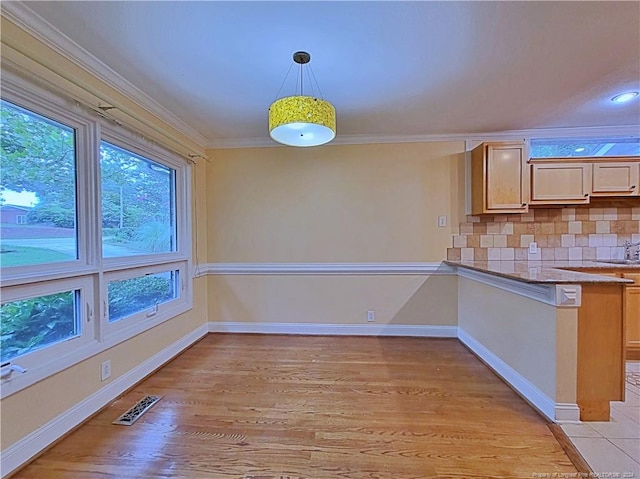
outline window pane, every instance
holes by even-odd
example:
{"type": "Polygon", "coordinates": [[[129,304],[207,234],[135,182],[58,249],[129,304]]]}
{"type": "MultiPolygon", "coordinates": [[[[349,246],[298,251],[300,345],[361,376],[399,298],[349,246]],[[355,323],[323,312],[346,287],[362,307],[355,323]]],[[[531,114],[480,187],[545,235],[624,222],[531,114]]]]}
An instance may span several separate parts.
{"type": "Polygon", "coordinates": [[[4,267],[50,263],[77,259],[76,202],[75,130],[1,100],[0,183],[0,265],[4,267]]]}
{"type": "Polygon", "coordinates": [[[142,276],[124,280],[108,282],[109,322],[113,322],[144,310],[151,309],[158,304],[178,298],[178,270],[142,276]]]}
{"type": "Polygon", "coordinates": [[[531,157],[535,158],[554,157],[608,157],[631,156],[640,156],[640,137],[630,137],[626,138],[596,138],[562,139],[545,139],[531,140],[531,157]]]}
{"type": "Polygon", "coordinates": [[[103,141],[100,148],[101,157],[103,256],[110,257],[169,252],[176,251],[175,186],[175,170],[132,153],[103,141]]]}
{"type": "Polygon", "coordinates": [[[0,306],[0,322],[1,358],[2,362],[8,361],[16,357],[27,353],[59,342],[80,335],[80,324],[78,310],[80,291],[76,290],[23,300],[8,302],[0,306]]]}

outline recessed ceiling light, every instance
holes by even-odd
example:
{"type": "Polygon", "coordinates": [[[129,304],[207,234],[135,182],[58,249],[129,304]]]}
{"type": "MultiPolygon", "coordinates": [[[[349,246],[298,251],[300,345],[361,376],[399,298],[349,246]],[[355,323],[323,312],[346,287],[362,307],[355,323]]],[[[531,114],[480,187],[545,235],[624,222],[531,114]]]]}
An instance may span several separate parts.
{"type": "Polygon", "coordinates": [[[631,100],[639,95],[639,92],[635,91],[631,91],[633,92],[628,92],[617,95],[612,98],[611,101],[615,103],[625,103],[631,100]]]}
{"type": "Polygon", "coordinates": [[[583,147],[579,147],[574,150],[576,152],[581,152],[585,151],[585,148],[583,147]]]}

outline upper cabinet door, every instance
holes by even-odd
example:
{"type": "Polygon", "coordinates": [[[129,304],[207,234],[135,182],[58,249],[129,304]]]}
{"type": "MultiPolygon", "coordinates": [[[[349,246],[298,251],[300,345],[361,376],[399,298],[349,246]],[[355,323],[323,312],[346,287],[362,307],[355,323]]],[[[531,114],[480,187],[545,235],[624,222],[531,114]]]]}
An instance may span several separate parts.
{"type": "Polygon", "coordinates": [[[593,163],[593,173],[592,192],[593,196],[640,196],[640,163],[629,161],[627,162],[611,162],[593,163]]]}
{"type": "Polygon", "coordinates": [[[491,210],[512,209],[523,209],[525,201],[523,193],[523,175],[524,171],[523,152],[523,146],[518,146],[487,145],[487,154],[487,209],[491,210]]]}
{"type": "Polygon", "coordinates": [[[531,172],[531,204],[574,204],[589,203],[591,169],[589,164],[573,162],[559,163],[550,163],[544,162],[536,163],[532,159],[531,172]]]}
{"type": "Polygon", "coordinates": [[[503,143],[484,143],[475,148],[472,152],[472,214],[497,213],[522,213],[527,211],[528,195],[528,187],[526,163],[524,155],[524,142],[505,142],[503,143]]]}

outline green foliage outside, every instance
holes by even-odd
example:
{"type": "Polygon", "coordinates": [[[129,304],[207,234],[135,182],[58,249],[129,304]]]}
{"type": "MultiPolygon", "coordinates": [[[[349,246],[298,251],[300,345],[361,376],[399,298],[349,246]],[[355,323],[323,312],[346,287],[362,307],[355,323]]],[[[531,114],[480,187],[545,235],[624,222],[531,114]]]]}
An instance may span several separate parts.
{"type": "Polygon", "coordinates": [[[18,191],[31,191],[36,193],[40,201],[35,207],[32,213],[38,215],[38,210],[49,208],[54,204],[58,212],[55,216],[56,221],[62,221],[60,225],[53,223],[57,226],[69,227],[75,225],[75,134],[73,129],[52,122],[42,117],[27,114],[22,110],[14,107],[3,101],[0,113],[1,124],[0,153],[0,187],[18,191]]]}
{"type": "Polygon", "coordinates": [[[152,253],[157,253],[169,251],[171,250],[171,231],[166,224],[160,221],[154,221],[143,224],[135,231],[134,238],[141,251],[152,253]]]}
{"type": "MultiPolygon", "coordinates": [[[[10,302],[0,306],[0,355],[3,362],[37,349],[75,336],[80,333],[76,322],[74,292],[66,292],[29,299],[10,302]]],[[[135,313],[152,307],[157,303],[162,303],[173,299],[175,295],[173,276],[165,273],[160,276],[147,276],[109,283],[109,313],[111,321],[115,321],[135,313]]]]}
{"type": "Polygon", "coordinates": [[[35,224],[65,228],[75,228],[75,211],[66,208],[54,203],[44,204],[41,202],[31,211],[27,215],[27,220],[29,224],[35,224]]]}
{"type": "Polygon", "coordinates": [[[578,143],[573,144],[564,144],[542,145],[531,144],[531,157],[536,158],[547,158],[578,157],[589,156],[594,154],[601,146],[600,144],[578,143]],[[584,148],[582,151],[578,152],[575,151],[580,148],[584,148]]]}
{"type": "Polygon", "coordinates": [[[131,243],[136,232],[136,228],[127,227],[119,228],[115,227],[113,228],[103,228],[103,239],[107,242],[111,244],[127,244],[131,243]]]}
{"type": "MultiPolygon", "coordinates": [[[[10,225],[26,231],[36,225],[64,228],[76,228],[76,163],[75,130],[0,100],[0,190],[35,192],[38,202],[27,215],[27,225],[10,225]]],[[[103,244],[114,244],[139,253],[167,252],[176,249],[173,239],[175,228],[174,203],[175,172],[115,146],[102,142],[100,152],[100,159],[103,244]]],[[[78,334],[79,325],[76,321],[74,292],[10,302],[0,306],[1,357],[4,361],[78,334]]],[[[109,304],[112,321],[174,298],[173,281],[164,274],[111,283],[109,287],[109,304]]],[[[12,239],[0,239],[0,267],[41,264],[74,259],[54,249],[58,238],[51,238],[51,249],[12,245],[12,239]]]]}
{"type": "Polygon", "coordinates": [[[164,276],[147,276],[112,282],[108,286],[109,320],[113,322],[140,311],[151,308],[157,303],[162,303],[170,300],[175,297],[173,275],[162,274],[164,276]]]}
{"type": "Polygon", "coordinates": [[[66,292],[29,299],[10,302],[0,306],[0,355],[3,362],[31,351],[56,342],[73,337],[79,333],[76,320],[75,309],[74,292],[66,292]]]}
{"type": "Polygon", "coordinates": [[[113,145],[104,142],[101,146],[102,202],[102,213],[103,235],[106,243],[130,245],[133,250],[145,253],[167,252],[172,250],[171,239],[174,233],[173,201],[174,175],[169,169],[127,152],[113,145]]]}
{"type": "MultiPolygon", "coordinates": [[[[34,192],[39,201],[27,215],[28,225],[37,224],[65,228],[74,228],[76,224],[75,192],[76,188],[76,166],[75,133],[73,129],[28,112],[2,101],[0,113],[1,136],[0,141],[0,189],[34,192]]],[[[107,143],[102,142],[100,151],[102,222],[105,242],[131,247],[132,251],[146,253],[171,251],[173,246],[171,240],[175,227],[173,198],[175,178],[172,170],[107,143]],[[162,235],[159,231],[160,227],[166,230],[162,235]],[[145,239],[144,234],[152,235],[145,239]]]]}

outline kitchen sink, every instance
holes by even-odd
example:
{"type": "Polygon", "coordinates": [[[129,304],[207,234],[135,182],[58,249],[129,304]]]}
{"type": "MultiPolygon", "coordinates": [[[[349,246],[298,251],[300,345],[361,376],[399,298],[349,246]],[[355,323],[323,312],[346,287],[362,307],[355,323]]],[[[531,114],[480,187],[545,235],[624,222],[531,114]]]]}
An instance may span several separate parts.
{"type": "Polygon", "coordinates": [[[633,265],[640,265],[640,260],[638,259],[612,259],[610,260],[598,260],[595,262],[601,263],[612,264],[633,265]]]}

